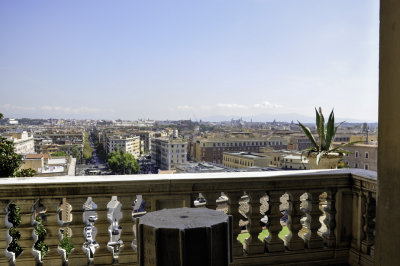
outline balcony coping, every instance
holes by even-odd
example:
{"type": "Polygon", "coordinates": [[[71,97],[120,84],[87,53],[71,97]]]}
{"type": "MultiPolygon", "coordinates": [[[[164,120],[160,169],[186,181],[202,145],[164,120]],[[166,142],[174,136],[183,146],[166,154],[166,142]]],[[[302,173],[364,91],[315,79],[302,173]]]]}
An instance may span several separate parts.
{"type": "Polygon", "coordinates": [[[204,180],[243,179],[256,179],[269,178],[273,179],[277,177],[281,178],[284,177],[310,177],[346,175],[350,175],[367,179],[377,180],[377,172],[359,169],[325,169],[323,170],[290,170],[282,171],[246,172],[202,173],[163,174],[163,175],[156,174],[138,175],[116,175],[94,176],[64,176],[42,177],[27,177],[5,178],[0,178],[0,186],[21,185],[36,185],[43,184],[47,185],[54,184],[93,183],[126,182],[134,181],[138,182],[155,181],[164,181],[197,180],[195,181],[204,180]]]}

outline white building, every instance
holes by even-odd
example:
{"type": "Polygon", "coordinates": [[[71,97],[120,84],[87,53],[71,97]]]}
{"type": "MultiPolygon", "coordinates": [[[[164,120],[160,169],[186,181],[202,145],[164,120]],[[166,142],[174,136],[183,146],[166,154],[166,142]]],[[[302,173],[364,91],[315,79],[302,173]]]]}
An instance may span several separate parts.
{"type": "Polygon", "coordinates": [[[18,125],[19,124],[18,120],[11,118],[10,118],[8,122],[10,125],[18,125]]]}
{"type": "Polygon", "coordinates": [[[117,150],[122,150],[126,153],[132,154],[137,159],[140,155],[140,137],[138,136],[129,137],[117,136],[109,136],[107,139],[106,148],[107,153],[110,153],[117,150]]]}
{"type": "Polygon", "coordinates": [[[290,154],[290,155],[283,156],[283,164],[282,168],[285,169],[303,170],[310,169],[309,162],[305,156],[297,155],[290,154]]]}
{"type": "Polygon", "coordinates": [[[14,146],[14,151],[18,154],[31,154],[35,153],[34,137],[32,135],[25,131],[24,131],[20,133],[12,133],[4,134],[4,135],[8,140],[13,142],[14,146]]]}
{"type": "Polygon", "coordinates": [[[156,164],[161,170],[167,170],[176,169],[176,166],[182,164],[187,164],[187,142],[182,140],[178,140],[165,138],[156,138],[152,139],[151,146],[151,152],[152,162],[156,164]]]}

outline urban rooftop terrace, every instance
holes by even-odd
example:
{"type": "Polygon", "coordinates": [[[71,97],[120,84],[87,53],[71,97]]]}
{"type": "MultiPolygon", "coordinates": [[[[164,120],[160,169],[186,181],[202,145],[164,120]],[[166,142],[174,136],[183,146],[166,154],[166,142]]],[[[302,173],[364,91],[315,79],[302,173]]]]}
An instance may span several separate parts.
{"type": "MultiPolygon", "coordinates": [[[[205,207],[223,211],[233,216],[233,265],[264,265],[268,264],[329,265],[374,265],[374,241],[376,190],[377,173],[371,171],[346,169],[342,170],[317,170],[235,173],[114,176],[70,177],[6,178],[0,180],[0,207],[7,212],[0,212],[0,249],[5,250],[12,239],[6,236],[12,226],[7,220],[10,216],[10,202],[20,207],[21,223],[14,228],[20,232],[19,244],[24,251],[16,260],[17,264],[32,265],[42,261],[44,265],[60,265],[68,259],[69,265],[85,265],[90,261],[97,265],[110,264],[114,262],[129,265],[137,263],[135,225],[138,217],[145,213],[165,208],[188,207],[205,207]],[[34,234],[39,216],[47,233],[43,241],[50,249],[43,258],[39,252],[32,252],[32,246],[38,241],[34,234]],[[67,256],[59,246],[63,232],[67,232],[75,249],[67,256]],[[291,233],[282,239],[277,236],[283,227],[281,218],[286,210],[288,217],[287,227],[291,233]],[[242,243],[235,239],[243,232],[248,232],[250,237],[242,243]],[[258,235],[264,230],[268,230],[269,237],[261,240],[258,235]],[[239,226],[239,221],[245,219],[249,222],[245,228],[239,226]],[[260,221],[265,215],[269,218],[264,228],[260,221]]],[[[6,264],[13,259],[12,254],[0,252],[0,264],[6,264]]]]}

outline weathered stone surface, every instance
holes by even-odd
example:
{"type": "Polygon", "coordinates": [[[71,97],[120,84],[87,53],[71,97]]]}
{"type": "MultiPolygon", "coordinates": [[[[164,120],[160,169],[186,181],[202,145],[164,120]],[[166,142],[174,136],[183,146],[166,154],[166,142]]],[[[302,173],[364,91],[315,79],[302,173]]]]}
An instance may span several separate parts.
{"type": "Polygon", "coordinates": [[[228,265],[231,260],[231,247],[232,239],[231,220],[228,215],[221,212],[204,208],[181,208],[177,209],[166,209],[146,214],[139,219],[138,238],[138,255],[139,265],[210,265],[228,265]]]}

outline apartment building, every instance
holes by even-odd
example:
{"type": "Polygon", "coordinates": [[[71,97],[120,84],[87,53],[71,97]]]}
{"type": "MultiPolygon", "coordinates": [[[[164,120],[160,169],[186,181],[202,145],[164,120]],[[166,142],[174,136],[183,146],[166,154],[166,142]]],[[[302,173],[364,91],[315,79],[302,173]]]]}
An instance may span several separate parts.
{"type": "Polygon", "coordinates": [[[35,147],[35,151],[37,154],[52,153],[58,151],[62,151],[69,155],[73,155],[76,148],[81,157],[79,158],[83,158],[84,136],[84,131],[79,129],[75,130],[52,130],[41,132],[35,132],[34,137],[35,147]]]}
{"type": "Polygon", "coordinates": [[[176,169],[177,165],[187,163],[187,142],[183,140],[178,139],[160,138],[154,138],[151,142],[151,153],[152,163],[155,163],[159,169],[164,170],[169,170],[176,169]]]}
{"type": "Polygon", "coordinates": [[[256,166],[259,167],[267,167],[269,163],[268,158],[265,154],[261,153],[251,152],[224,152],[223,155],[223,165],[227,167],[236,168],[247,168],[256,166]]]}
{"type": "Polygon", "coordinates": [[[14,151],[18,154],[30,154],[35,152],[35,148],[34,139],[32,135],[25,131],[21,132],[11,133],[7,133],[2,135],[8,139],[8,140],[13,142],[14,146],[14,151]]]}
{"type": "Polygon", "coordinates": [[[227,138],[223,139],[205,139],[195,140],[195,142],[193,153],[195,155],[194,159],[197,161],[203,161],[216,163],[223,164],[223,152],[259,152],[260,147],[265,147],[269,145],[269,142],[267,138],[262,139],[262,138],[257,139],[243,138],[238,139],[234,138],[227,138]]]}
{"type": "Polygon", "coordinates": [[[368,170],[377,171],[378,151],[378,144],[354,144],[354,145],[344,148],[351,153],[346,154],[343,160],[350,168],[356,168],[368,170]]]}
{"type": "Polygon", "coordinates": [[[140,155],[140,137],[138,136],[119,136],[113,135],[111,136],[107,136],[106,145],[106,153],[110,153],[117,150],[121,150],[127,153],[134,155],[135,158],[138,158],[140,155]]]}
{"type": "Polygon", "coordinates": [[[288,155],[284,155],[282,158],[282,169],[286,169],[291,170],[289,169],[298,170],[305,170],[310,169],[310,166],[308,161],[306,157],[299,155],[290,154],[288,155]]]}
{"type": "Polygon", "coordinates": [[[154,133],[150,131],[137,131],[132,134],[140,137],[140,148],[143,153],[149,152],[151,149],[151,140],[154,135],[154,133]]]}

